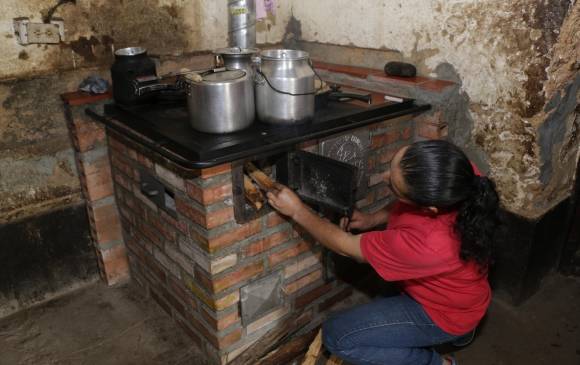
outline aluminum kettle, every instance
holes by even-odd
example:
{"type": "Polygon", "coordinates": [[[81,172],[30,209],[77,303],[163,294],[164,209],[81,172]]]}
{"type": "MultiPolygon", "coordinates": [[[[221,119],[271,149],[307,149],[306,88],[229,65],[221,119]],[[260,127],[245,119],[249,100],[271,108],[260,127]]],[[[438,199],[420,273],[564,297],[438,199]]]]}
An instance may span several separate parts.
{"type": "Polygon", "coordinates": [[[256,100],[256,111],[258,119],[262,122],[272,124],[294,124],[307,122],[313,119],[315,108],[315,72],[311,65],[308,52],[296,50],[275,49],[261,51],[256,71],[254,87],[256,100]]]}

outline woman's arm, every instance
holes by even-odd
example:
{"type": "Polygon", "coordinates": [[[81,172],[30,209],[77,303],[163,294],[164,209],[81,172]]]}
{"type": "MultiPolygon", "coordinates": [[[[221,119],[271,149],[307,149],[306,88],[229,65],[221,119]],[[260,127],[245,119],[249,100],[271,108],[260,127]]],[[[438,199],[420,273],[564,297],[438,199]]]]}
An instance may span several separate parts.
{"type": "Polygon", "coordinates": [[[354,235],[339,228],[339,227],[320,217],[307,207],[294,192],[284,186],[278,184],[276,189],[267,193],[269,204],[281,213],[290,217],[307,231],[320,243],[333,251],[345,256],[349,256],[359,261],[366,261],[363,256],[360,247],[360,235],[354,235]]]}
{"type": "Polygon", "coordinates": [[[366,231],[371,229],[380,225],[386,224],[388,220],[389,216],[389,212],[393,204],[390,204],[385,207],[373,213],[364,213],[358,210],[355,210],[350,218],[342,218],[340,222],[340,226],[343,230],[350,231],[354,229],[362,231],[366,231]]]}

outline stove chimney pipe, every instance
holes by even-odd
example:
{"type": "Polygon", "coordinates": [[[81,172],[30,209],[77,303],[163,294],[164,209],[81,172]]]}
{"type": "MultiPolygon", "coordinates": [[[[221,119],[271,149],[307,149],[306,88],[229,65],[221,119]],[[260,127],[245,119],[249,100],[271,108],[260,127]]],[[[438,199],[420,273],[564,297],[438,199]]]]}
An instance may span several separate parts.
{"type": "Polygon", "coordinates": [[[228,12],[229,16],[228,21],[228,35],[229,41],[228,43],[230,47],[249,48],[256,48],[256,11],[255,0],[228,0],[228,12]]]}

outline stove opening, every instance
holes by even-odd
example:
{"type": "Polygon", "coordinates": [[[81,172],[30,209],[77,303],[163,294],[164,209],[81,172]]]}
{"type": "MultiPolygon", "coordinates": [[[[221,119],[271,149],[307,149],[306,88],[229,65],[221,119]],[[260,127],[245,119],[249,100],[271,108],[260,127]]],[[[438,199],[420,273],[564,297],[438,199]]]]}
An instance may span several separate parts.
{"type": "Polygon", "coordinates": [[[233,166],[232,173],[234,200],[234,211],[237,223],[244,223],[270,212],[272,208],[268,205],[266,194],[273,186],[277,182],[287,186],[298,194],[304,202],[308,204],[314,209],[333,221],[338,221],[341,217],[348,216],[352,213],[356,199],[358,169],[353,165],[327,157],[303,151],[290,151],[290,152],[239,162],[233,166]]]}
{"type": "Polygon", "coordinates": [[[241,161],[237,163],[233,166],[232,171],[234,210],[235,218],[238,223],[244,223],[264,215],[272,211],[272,209],[267,202],[266,193],[277,179],[277,170],[276,166],[278,161],[284,158],[285,154],[276,155],[241,161]]]}

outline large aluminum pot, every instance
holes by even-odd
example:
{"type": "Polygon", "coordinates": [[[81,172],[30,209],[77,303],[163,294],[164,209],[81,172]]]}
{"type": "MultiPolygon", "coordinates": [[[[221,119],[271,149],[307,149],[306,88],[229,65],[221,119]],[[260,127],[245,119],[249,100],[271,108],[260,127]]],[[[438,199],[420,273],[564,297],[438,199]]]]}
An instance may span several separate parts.
{"type": "Polygon", "coordinates": [[[295,124],[309,121],[314,117],[315,94],[315,74],[310,62],[308,53],[303,51],[295,50],[276,49],[262,51],[260,55],[260,65],[256,71],[255,85],[256,97],[256,111],[259,120],[266,123],[275,124],[295,124]]]}
{"type": "Polygon", "coordinates": [[[218,134],[234,132],[245,128],[253,123],[255,116],[255,106],[252,80],[244,70],[212,70],[201,74],[193,73],[185,75],[187,94],[187,104],[189,113],[190,123],[193,128],[201,132],[218,134]]]}

